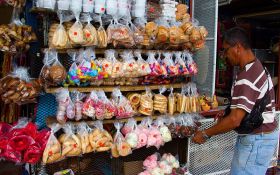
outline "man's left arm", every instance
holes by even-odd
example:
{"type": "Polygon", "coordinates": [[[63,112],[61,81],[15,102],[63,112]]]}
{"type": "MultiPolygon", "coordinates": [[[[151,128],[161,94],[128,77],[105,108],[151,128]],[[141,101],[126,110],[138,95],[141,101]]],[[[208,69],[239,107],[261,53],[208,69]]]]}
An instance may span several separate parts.
{"type": "Polygon", "coordinates": [[[206,141],[203,135],[204,134],[205,134],[209,137],[220,134],[228,132],[238,127],[245,116],[246,115],[246,111],[242,109],[238,108],[234,109],[231,109],[231,110],[230,114],[222,119],[222,120],[212,127],[203,131],[197,131],[193,138],[193,142],[200,144],[204,143],[206,141]]]}

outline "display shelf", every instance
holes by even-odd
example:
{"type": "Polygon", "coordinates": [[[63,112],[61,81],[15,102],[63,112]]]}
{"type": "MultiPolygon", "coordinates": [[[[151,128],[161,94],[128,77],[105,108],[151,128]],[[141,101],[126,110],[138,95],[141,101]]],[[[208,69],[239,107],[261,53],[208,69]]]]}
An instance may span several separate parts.
{"type": "MultiPolygon", "coordinates": [[[[225,107],[220,107],[217,109],[212,110],[205,112],[200,112],[200,116],[201,115],[205,117],[214,117],[220,112],[224,111],[225,107]]],[[[112,124],[116,122],[125,123],[128,121],[128,118],[124,119],[117,119],[103,120],[103,124],[112,124]]],[[[47,117],[46,119],[46,123],[48,127],[49,127],[53,124],[58,122],[55,117],[47,117]]],[[[145,117],[149,117],[148,116],[135,116],[134,119],[138,122],[142,121],[145,117]]],[[[92,126],[93,125],[95,121],[91,120],[86,120],[85,122],[90,126],[92,126]]],[[[150,118],[154,120],[158,118],[164,116],[162,115],[152,115],[154,116],[150,116],[150,118]]],[[[82,121],[68,121],[70,122],[75,125],[76,124],[78,124],[82,121]]],[[[176,116],[180,114],[178,113],[176,114],[173,115],[176,116]]]]}
{"type": "Polygon", "coordinates": [[[56,14],[56,11],[52,10],[53,9],[42,8],[36,7],[32,7],[30,10],[31,13],[35,13],[50,14],[56,14]]]}
{"type": "MultiPolygon", "coordinates": [[[[119,87],[122,92],[135,91],[143,91],[147,89],[145,88],[148,88],[152,90],[158,90],[159,88],[165,86],[163,87],[169,88],[173,87],[174,89],[178,89],[182,88],[184,84],[180,83],[175,83],[177,84],[172,84],[154,85],[144,85],[126,86],[105,86],[79,87],[68,87],[68,89],[71,93],[73,91],[86,92],[88,93],[94,90],[102,90],[105,92],[112,92],[115,88],[119,87]]],[[[46,88],[45,91],[47,93],[56,93],[59,88],[60,90],[60,87],[53,87],[49,88],[46,88]]]]}

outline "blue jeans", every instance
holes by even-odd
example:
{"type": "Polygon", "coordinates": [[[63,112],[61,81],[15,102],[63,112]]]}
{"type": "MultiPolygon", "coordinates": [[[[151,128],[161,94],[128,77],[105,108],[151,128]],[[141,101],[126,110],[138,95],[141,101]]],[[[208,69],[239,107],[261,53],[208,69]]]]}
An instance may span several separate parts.
{"type": "Polygon", "coordinates": [[[240,135],[237,137],[237,141],[235,146],[235,150],[231,166],[231,175],[265,175],[266,172],[269,166],[271,160],[276,149],[277,144],[279,135],[279,131],[274,131],[274,132],[267,134],[245,135],[240,135]]]}

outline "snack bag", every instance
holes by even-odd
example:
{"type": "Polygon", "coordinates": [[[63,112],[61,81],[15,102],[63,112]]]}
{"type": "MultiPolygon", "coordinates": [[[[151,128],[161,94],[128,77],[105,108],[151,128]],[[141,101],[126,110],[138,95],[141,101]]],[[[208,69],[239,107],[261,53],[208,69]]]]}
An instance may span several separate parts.
{"type": "Polygon", "coordinates": [[[162,76],[167,76],[168,74],[167,68],[165,64],[164,64],[162,59],[161,61],[161,57],[162,53],[160,52],[158,52],[158,56],[157,61],[160,65],[161,73],[162,76]]]}
{"type": "Polygon", "coordinates": [[[78,121],[82,119],[83,118],[82,113],[83,105],[83,101],[82,101],[86,95],[77,91],[73,91],[72,93],[74,106],[75,106],[75,120],[78,121]]]}
{"type": "Polygon", "coordinates": [[[102,23],[101,17],[101,15],[99,19],[100,25],[100,26],[97,31],[98,43],[98,48],[106,48],[108,43],[107,35],[102,23]]]}
{"type": "Polygon", "coordinates": [[[123,70],[124,76],[128,78],[135,77],[139,77],[139,66],[136,62],[133,57],[132,51],[124,51],[121,56],[123,60],[123,70]]]}
{"type": "Polygon", "coordinates": [[[103,125],[102,121],[96,121],[95,120],[94,125],[95,128],[90,132],[89,139],[91,145],[94,149],[94,150],[98,152],[102,152],[109,151],[111,149],[113,140],[111,135],[105,130],[103,129],[103,125]]]}
{"type": "Polygon", "coordinates": [[[77,85],[79,86],[81,82],[80,81],[80,77],[79,79],[78,72],[79,70],[77,65],[76,62],[77,53],[75,52],[70,52],[68,53],[72,58],[72,60],[73,62],[71,66],[68,71],[67,76],[67,83],[70,85],[77,85]]]}
{"type": "MultiPolygon", "coordinates": [[[[65,124],[67,120],[67,117],[69,116],[65,115],[73,112],[71,111],[67,111],[70,100],[69,91],[66,89],[62,88],[58,90],[56,94],[56,99],[58,103],[57,115],[56,116],[58,122],[62,124],[65,124]]],[[[72,110],[74,109],[68,108],[72,110]]],[[[68,115],[71,117],[73,116],[68,115]]]]}
{"type": "Polygon", "coordinates": [[[136,45],[139,49],[144,47],[147,48],[151,48],[152,46],[152,42],[151,44],[150,38],[146,32],[145,29],[147,21],[145,18],[137,18],[134,20],[134,24],[137,29],[137,30],[132,27],[132,30],[134,34],[134,39],[136,43],[136,45]],[[143,41],[139,46],[139,42],[137,42],[142,40],[142,39],[143,36],[143,41]]]}
{"type": "Polygon", "coordinates": [[[88,16],[87,14],[87,25],[84,27],[83,32],[85,40],[84,46],[96,46],[98,45],[97,32],[95,28],[90,22],[92,19],[89,14],[88,16]]]}
{"type": "Polygon", "coordinates": [[[103,103],[104,108],[104,112],[103,116],[96,116],[97,119],[101,118],[106,119],[111,119],[113,118],[116,111],[116,109],[112,102],[108,99],[104,91],[98,91],[97,94],[99,101],[99,103],[103,103]]]}
{"type": "Polygon", "coordinates": [[[168,43],[169,41],[169,36],[170,38],[169,31],[169,27],[170,27],[167,21],[163,19],[159,19],[157,22],[158,28],[157,39],[157,43],[168,43]]]}
{"type": "Polygon", "coordinates": [[[129,23],[130,29],[132,33],[134,42],[136,43],[134,44],[138,47],[136,48],[142,48],[142,47],[144,43],[144,41],[145,31],[140,29],[141,28],[136,27],[131,21],[129,23]]]}
{"type": "Polygon", "coordinates": [[[173,91],[173,87],[170,88],[170,93],[168,97],[168,114],[173,115],[176,111],[176,97],[174,95],[173,91]]]}
{"type": "Polygon", "coordinates": [[[52,48],[56,48],[60,49],[67,48],[69,44],[69,40],[68,35],[63,25],[64,16],[62,12],[59,11],[58,14],[58,18],[59,16],[60,23],[57,27],[53,35],[50,46],[52,48]]]}
{"type": "Polygon", "coordinates": [[[131,105],[126,97],[122,95],[122,94],[120,90],[121,89],[115,88],[112,93],[112,101],[116,108],[117,108],[116,113],[115,115],[117,119],[129,118],[133,116],[134,114],[134,112],[131,106],[131,105]]]}
{"type": "Polygon", "coordinates": [[[164,52],[163,54],[165,58],[164,57],[163,64],[164,66],[167,71],[167,74],[171,76],[175,76],[178,75],[179,72],[177,71],[179,71],[177,66],[175,64],[172,58],[173,54],[172,56],[172,53],[168,52],[164,52]]]}
{"type": "Polygon", "coordinates": [[[154,94],[154,99],[153,108],[155,111],[159,111],[162,115],[163,114],[167,113],[167,107],[168,99],[163,95],[161,94],[163,93],[167,90],[166,89],[165,87],[161,87],[159,90],[160,93],[155,95],[154,94]]]}
{"type": "Polygon", "coordinates": [[[107,77],[104,78],[106,78],[111,77],[113,68],[113,61],[115,58],[115,51],[113,50],[106,50],[105,53],[105,58],[106,59],[102,60],[101,65],[102,63],[102,70],[105,74],[106,72],[107,77]]]}
{"type": "Polygon", "coordinates": [[[81,122],[77,127],[77,136],[81,142],[82,154],[84,154],[89,153],[94,151],[91,145],[90,146],[89,137],[89,127],[85,122],[81,122]]]}
{"type": "Polygon", "coordinates": [[[151,89],[146,89],[146,93],[142,95],[141,94],[140,102],[139,113],[141,113],[141,114],[149,116],[152,115],[153,111],[153,96],[150,90],[151,89]]]}
{"type": "Polygon", "coordinates": [[[133,118],[129,118],[128,120],[122,128],[121,131],[124,136],[125,136],[129,133],[133,131],[134,127],[137,127],[137,123],[135,119],[133,118]]]}
{"type": "Polygon", "coordinates": [[[53,163],[61,160],[63,157],[61,153],[61,145],[57,139],[54,134],[62,127],[58,124],[54,124],[50,127],[51,129],[51,133],[47,142],[46,147],[44,151],[42,160],[44,164],[53,163]]]}
{"type": "Polygon", "coordinates": [[[83,26],[81,22],[80,23],[79,15],[80,17],[80,12],[76,12],[78,13],[74,13],[76,20],[76,21],[73,25],[69,30],[68,33],[70,41],[72,45],[83,45],[85,42],[83,30],[83,26]]]}
{"type": "Polygon", "coordinates": [[[117,130],[117,131],[114,137],[114,144],[112,146],[111,152],[113,157],[118,158],[116,157],[123,156],[127,156],[132,153],[131,147],[125,140],[121,132],[120,131],[122,125],[118,122],[115,122],[114,125],[117,130]]]}
{"type": "Polygon", "coordinates": [[[176,66],[178,70],[178,74],[181,75],[188,75],[189,73],[188,69],[187,68],[186,63],[182,56],[182,52],[175,52],[175,58],[176,56],[175,61],[175,66],[176,66]]]}
{"type": "Polygon", "coordinates": [[[74,119],[75,119],[75,106],[71,98],[70,97],[69,95],[69,101],[68,105],[66,109],[66,114],[67,118],[71,120],[74,119]]]}
{"type": "Polygon", "coordinates": [[[154,123],[154,124],[158,129],[159,127],[160,134],[161,132],[162,139],[164,143],[170,142],[172,139],[171,133],[167,126],[164,123],[165,121],[163,117],[159,117],[154,123]]]}
{"type": "Polygon", "coordinates": [[[192,54],[188,52],[184,52],[183,55],[187,60],[187,67],[189,71],[190,74],[196,74],[198,73],[198,69],[197,65],[194,61],[192,56],[193,56],[192,54]]]}
{"type": "Polygon", "coordinates": [[[158,61],[157,61],[155,57],[155,53],[153,52],[148,52],[148,57],[147,61],[149,64],[151,70],[151,74],[149,75],[153,76],[157,76],[162,75],[162,71],[161,66],[158,61]]]}
{"type": "Polygon", "coordinates": [[[151,69],[148,62],[143,59],[141,53],[141,51],[140,50],[136,50],[135,52],[134,50],[134,55],[137,57],[138,71],[139,76],[146,76],[151,74],[151,69]]]}
{"type": "Polygon", "coordinates": [[[64,134],[60,135],[59,139],[58,139],[60,143],[62,146],[62,156],[78,156],[82,154],[82,149],[81,140],[74,134],[73,129],[74,131],[74,127],[72,124],[68,123],[66,124],[65,124],[63,128],[64,132],[64,134]]]}
{"type": "Polygon", "coordinates": [[[96,110],[96,106],[98,101],[98,97],[96,91],[92,91],[89,96],[84,103],[83,106],[82,112],[84,115],[93,119],[95,118],[96,110]]]}
{"type": "Polygon", "coordinates": [[[192,111],[192,101],[191,86],[190,88],[189,83],[186,88],[186,100],[185,113],[191,113],[192,111]]]}
{"type": "Polygon", "coordinates": [[[112,57],[112,61],[113,65],[112,68],[112,72],[111,77],[114,78],[118,78],[123,76],[124,75],[123,68],[123,63],[116,59],[115,55],[115,51],[113,50],[109,51],[113,53],[110,53],[110,54],[112,57]]]}
{"type": "Polygon", "coordinates": [[[185,85],[182,89],[180,94],[177,94],[176,99],[177,97],[177,111],[181,114],[184,112],[186,104],[186,99],[185,92],[186,94],[186,89],[185,85]]]}

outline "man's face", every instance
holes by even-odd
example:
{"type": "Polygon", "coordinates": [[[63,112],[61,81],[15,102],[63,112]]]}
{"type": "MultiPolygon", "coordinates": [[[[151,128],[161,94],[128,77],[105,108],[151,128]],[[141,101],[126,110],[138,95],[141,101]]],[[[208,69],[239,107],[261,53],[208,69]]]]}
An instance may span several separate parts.
{"type": "Polygon", "coordinates": [[[229,64],[233,66],[237,66],[238,65],[237,58],[236,48],[234,47],[237,45],[233,46],[232,46],[228,44],[225,42],[223,42],[223,56],[226,60],[227,64],[229,64]]]}

